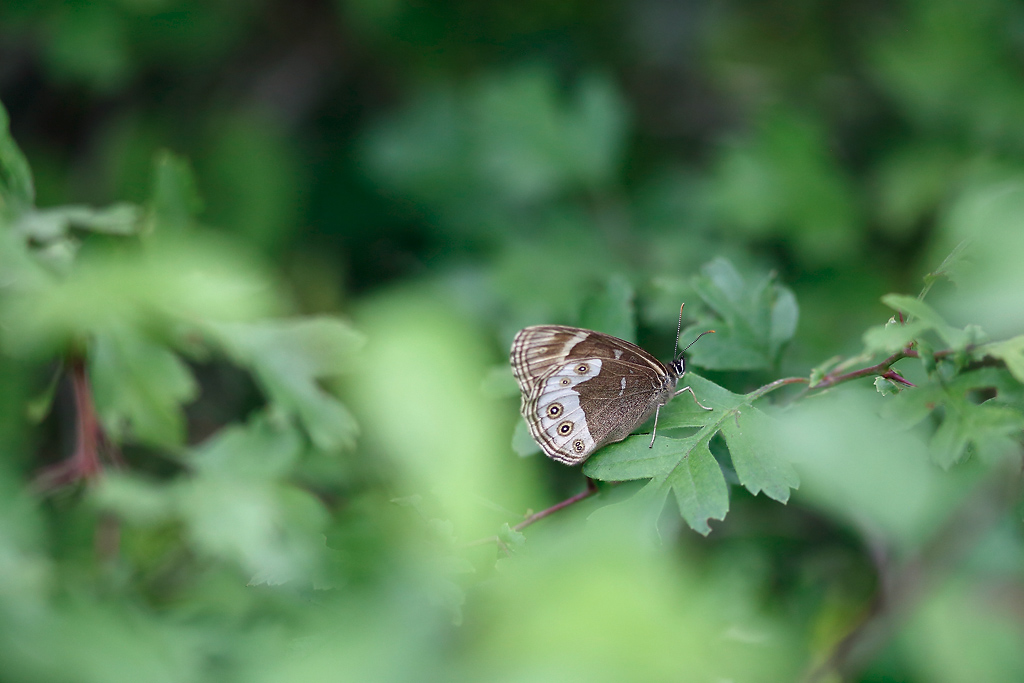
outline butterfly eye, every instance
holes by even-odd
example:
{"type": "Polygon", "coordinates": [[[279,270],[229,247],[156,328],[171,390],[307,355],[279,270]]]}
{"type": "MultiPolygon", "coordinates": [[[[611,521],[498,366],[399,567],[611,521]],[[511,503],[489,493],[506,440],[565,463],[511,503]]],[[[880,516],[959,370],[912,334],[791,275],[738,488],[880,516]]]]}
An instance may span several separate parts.
{"type": "Polygon", "coordinates": [[[572,430],[574,424],[570,421],[564,421],[559,425],[558,430],[559,434],[564,435],[568,435],[572,430]]]}
{"type": "Polygon", "coordinates": [[[579,439],[574,441],[573,446],[574,450],[578,453],[582,453],[585,449],[585,445],[583,441],[579,439]]]}
{"type": "Polygon", "coordinates": [[[562,405],[558,403],[552,403],[547,409],[547,415],[552,418],[555,418],[561,415],[563,411],[562,405]]]}
{"type": "Polygon", "coordinates": [[[576,367],[575,371],[579,374],[583,375],[589,373],[589,367],[586,363],[582,363],[576,367]]]}

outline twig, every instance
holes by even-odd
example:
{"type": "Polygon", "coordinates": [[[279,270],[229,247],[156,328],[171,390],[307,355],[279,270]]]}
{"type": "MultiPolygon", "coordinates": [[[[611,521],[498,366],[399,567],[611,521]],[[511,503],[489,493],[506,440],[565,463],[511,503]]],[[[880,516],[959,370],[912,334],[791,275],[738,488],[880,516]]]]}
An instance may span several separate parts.
{"type": "Polygon", "coordinates": [[[64,460],[44,469],[35,479],[34,486],[38,491],[47,492],[83,479],[88,480],[93,479],[101,473],[102,467],[99,457],[99,444],[102,437],[102,430],[96,413],[84,359],[77,357],[69,363],[75,403],[76,427],[76,445],[72,454],[64,460]]]}
{"type": "MultiPolygon", "coordinates": [[[[587,477],[587,489],[543,510],[529,515],[521,522],[512,527],[514,531],[519,531],[548,516],[558,511],[581,501],[597,493],[598,489],[595,481],[587,477]]],[[[507,546],[495,535],[466,543],[463,547],[471,547],[493,543],[497,544],[508,554],[507,546]]]]}
{"type": "Polygon", "coordinates": [[[514,530],[519,531],[548,516],[558,511],[585,499],[598,492],[595,481],[587,477],[587,488],[583,491],[544,510],[530,515],[525,519],[514,527],[514,530]]]}

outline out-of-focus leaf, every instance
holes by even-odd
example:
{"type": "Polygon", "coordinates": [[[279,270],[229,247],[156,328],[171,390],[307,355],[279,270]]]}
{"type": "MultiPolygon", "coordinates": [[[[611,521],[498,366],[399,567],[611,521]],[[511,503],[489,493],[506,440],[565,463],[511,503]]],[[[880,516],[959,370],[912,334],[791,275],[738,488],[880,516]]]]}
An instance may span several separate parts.
{"type": "Polygon", "coordinates": [[[277,584],[314,577],[322,560],[323,537],[321,533],[328,518],[322,505],[312,494],[292,486],[243,478],[218,475],[200,475],[178,483],[174,490],[175,508],[185,524],[192,543],[204,554],[237,564],[242,570],[262,583],[277,584]]]}
{"type": "Polygon", "coordinates": [[[58,80],[70,81],[103,91],[112,89],[123,84],[133,70],[133,61],[130,53],[129,38],[123,15],[118,11],[116,6],[103,3],[65,4],[51,14],[48,29],[54,38],[46,43],[45,60],[48,68],[58,80]]]}
{"type": "Polygon", "coordinates": [[[729,262],[723,259],[716,259],[703,267],[701,274],[693,278],[694,286],[715,317],[701,317],[696,324],[687,327],[684,336],[693,336],[709,328],[715,329],[716,334],[703,340],[688,351],[688,359],[695,365],[711,369],[730,370],[745,370],[767,368],[777,361],[779,353],[795,332],[798,316],[797,303],[791,291],[774,281],[774,277],[770,276],[753,286],[747,283],[729,262]]]}
{"type": "Polygon", "coordinates": [[[934,302],[952,319],[967,320],[981,326],[995,338],[1016,336],[1024,325],[1024,309],[1021,305],[1021,293],[1024,289],[1024,270],[1020,267],[1024,259],[1024,176],[1018,171],[1007,179],[989,180],[978,179],[968,185],[940,218],[936,249],[940,255],[951,252],[964,241],[969,242],[956,269],[961,286],[954,290],[939,293],[934,302]]]}
{"type": "Polygon", "coordinates": [[[658,429],[663,431],[676,427],[699,427],[697,434],[681,439],[658,436],[652,449],[649,436],[634,436],[601,449],[584,464],[584,473],[594,479],[617,481],[652,478],[644,491],[663,500],[670,490],[674,493],[682,516],[693,529],[704,534],[710,533],[707,519],[723,519],[728,509],[728,491],[723,473],[709,450],[710,439],[720,432],[724,436],[740,483],[754,494],[761,492],[781,502],[788,501],[790,489],[798,486],[799,480],[793,468],[779,453],[769,418],[751,405],[755,397],[737,395],[688,372],[684,378],[706,405],[714,409],[707,413],[695,405],[687,394],[678,397],[662,410],[658,429]]]}
{"type": "Polygon", "coordinates": [[[618,165],[625,132],[625,108],[618,93],[605,78],[583,78],[570,99],[561,95],[551,73],[540,69],[527,69],[485,80],[461,93],[438,89],[422,97],[420,101],[371,133],[364,146],[371,170],[387,184],[450,209],[482,211],[493,205],[515,205],[547,199],[565,190],[600,187],[611,178],[618,165]]]}
{"type": "Polygon", "coordinates": [[[908,391],[884,400],[872,389],[856,392],[852,387],[846,391],[825,394],[812,401],[801,402],[777,417],[780,429],[765,436],[775,439],[775,447],[786,452],[800,476],[801,484],[796,499],[814,506],[837,520],[853,525],[863,533],[886,539],[902,553],[917,547],[937,528],[966,492],[972,473],[957,471],[945,474],[931,463],[925,436],[909,428],[905,420],[879,416],[879,402],[903,400],[916,392],[908,391]]]}
{"type": "Polygon", "coordinates": [[[584,533],[531,537],[530,552],[517,554],[514,562],[504,564],[498,580],[482,585],[468,605],[466,622],[473,623],[489,614],[502,615],[474,641],[477,657],[470,659],[469,679],[485,679],[513,640],[524,656],[505,660],[501,674],[509,680],[668,681],[781,681],[800,677],[787,625],[758,609],[756,580],[738,568],[699,575],[690,563],[672,557],[678,548],[659,547],[636,530],[642,521],[621,515],[602,524],[590,524],[584,533]],[[597,605],[593,596],[603,596],[597,605]]]}
{"type": "Polygon", "coordinates": [[[300,456],[304,445],[301,435],[295,427],[270,418],[264,414],[258,414],[245,425],[228,425],[189,453],[188,462],[200,472],[248,480],[273,480],[285,477],[300,456]]]}
{"type": "Polygon", "coordinates": [[[356,422],[344,405],[319,385],[318,380],[336,376],[351,368],[355,352],[363,345],[363,337],[343,321],[327,318],[313,318],[304,320],[287,320],[247,324],[220,324],[209,326],[210,334],[237,362],[253,370],[271,401],[286,412],[297,416],[317,447],[330,452],[352,447],[358,432],[356,422]]]}
{"type": "Polygon", "coordinates": [[[197,395],[198,387],[186,365],[170,350],[145,338],[131,328],[112,328],[95,335],[90,355],[90,373],[97,409],[109,434],[119,441],[127,440],[168,447],[181,446],[184,436],[184,416],[180,405],[190,401],[197,395]]]}
{"type": "Polygon", "coordinates": [[[926,596],[900,633],[897,640],[900,650],[920,679],[942,683],[951,683],[968,680],[1011,681],[1024,678],[1024,652],[1019,646],[1024,633],[1019,616],[1012,607],[1012,600],[1001,594],[998,586],[988,582],[974,584],[963,578],[954,578],[926,596]]]}
{"type": "Polygon", "coordinates": [[[977,404],[971,400],[972,392],[1004,385],[1005,371],[988,368],[960,374],[951,380],[917,387],[912,391],[902,392],[887,409],[886,414],[904,421],[908,426],[917,424],[933,413],[942,420],[932,435],[929,445],[933,460],[943,468],[948,468],[963,458],[968,449],[988,463],[1000,461],[1013,447],[1013,440],[1024,426],[1024,416],[1019,409],[996,399],[977,404]]]}
{"type": "Polygon", "coordinates": [[[245,320],[275,312],[280,306],[279,297],[258,264],[251,260],[238,245],[191,234],[186,241],[179,237],[149,240],[140,250],[103,251],[81,256],[65,278],[39,283],[19,296],[0,302],[0,332],[11,350],[28,355],[38,355],[66,347],[69,343],[109,329],[150,329],[167,335],[178,324],[192,325],[206,321],[245,320]]]}
{"type": "Polygon", "coordinates": [[[0,103],[0,219],[13,220],[34,205],[35,197],[32,175],[27,161],[16,143],[10,135],[8,113],[0,103]]]}
{"type": "Polygon", "coordinates": [[[172,518],[176,512],[171,488],[136,476],[115,472],[111,472],[102,477],[95,488],[91,490],[91,496],[96,505],[104,510],[116,513],[123,520],[132,525],[150,525],[160,523],[172,518]]]}
{"type": "Polygon", "coordinates": [[[197,190],[193,172],[187,160],[168,151],[162,151],[156,157],[149,205],[153,220],[159,230],[179,230],[189,225],[197,214],[203,209],[203,203],[197,190]]]}
{"type": "Polygon", "coordinates": [[[513,432],[512,443],[512,448],[519,456],[524,457],[531,456],[540,453],[541,449],[531,435],[527,426],[524,420],[521,419],[517,421],[516,426],[513,432]]]}
{"type": "Polygon", "coordinates": [[[636,328],[634,298],[634,291],[629,281],[623,275],[614,275],[609,277],[603,290],[585,303],[580,318],[580,327],[598,331],[636,343],[636,328]]]}
{"type": "Polygon", "coordinates": [[[1024,383],[1024,335],[1000,342],[989,343],[980,349],[982,354],[1003,360],[1010,372],[1019,382],[1024,383]]]}
{"type": "Polygon", "coordinates": [[[907,238],[919,224],[937,211],[959,174],[964,161],[955,153],[947,148],[918,144],[899,150],[881,161],[875,179],[876,211],[881,219],[880,227],[891,235],[907,238]]]}
{"type": "Polygon", "coordinates": [[[301,187],[306,180],[303,167],[296,157],[296,151],[280,121],[257,110],[234,112],[214,120],[208,137],[208,148],[195,159],[198,177],[203,180],[203,187],[214,187],[217,192],[207,192],[204,219],[245,237],[246,242],[271,253],[284,242],[287,229],[299,222],[299,210],[302,205],[301,187]]]}
{"type": "Polygon", "coordinates": [[[726,222],[752,236],[780,236],[793,245],[802,258],[814,264],[842,259],[858,241],[858,211],[852,189],[829,148],[825,133],[817,121],[806,115],[792,111],[774,111],[764,118],[750,139],[734,143],[723,151],[719,159],[711,193],[714,206],[726,222]]]}
{"type": "Polygon", "coordinates": [[[86,206],[72,205],[51,209],[34,210],[23,214],[20,220],[15,224],[15,229],[29,239],[42,243],[52,242],[67,235],[72,228],[110,235],[135,235],[142,227],[142,213],[140,208],[135,205],[127,203],[119,203],[103,209],[96,209],[86,206]]]}

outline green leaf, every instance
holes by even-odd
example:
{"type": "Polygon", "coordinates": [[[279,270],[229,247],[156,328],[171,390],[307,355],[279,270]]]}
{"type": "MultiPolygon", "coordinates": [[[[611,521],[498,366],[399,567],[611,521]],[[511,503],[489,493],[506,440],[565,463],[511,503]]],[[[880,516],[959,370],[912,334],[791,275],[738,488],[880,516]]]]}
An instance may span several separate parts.
{"type": "Polygon", "coordinates": [[[700,441],[677,466],[673,468],[664,480],[663,486],[671,489],[675,496],[680,514],[694,530],[706,535],[711,531],[706,520],[711,519],[723,520],[728,510],[728,491],[721,469],[711,453],[706,442],[700,441]]]}
{"type": "Polygon", "coordinates": [[[886,412],[910,425],[916,424],[933,414],[942,419],[929,441],[929,450],[935,463],[946,469],[963,459],[970,450],[986,461],[999,460],[1012,443],[1012,439],[1024,426],[1024,416],[1019,409],[995,399],[978,404],[970,398],[973,392],[1002,386],[1007,377],[1006,371],[988,368],[962,373],[946,383],[932,383],[904,392],[894,398],[886,412]]]}
{"type": "Polygon", "coordinates": [[[0,217],[11,219],[16,218],[34,206],[35,194],[31,171],[26,159],[10,134],[9,125],[9,118],[5,108],[0,103],[0,217]]]}
{"type": "Polygon", "coordinates": [[[589,299],[584,304],[579,323],[581,327],[598,331],[636,343],[636,329],[634,291],[628,279],[619,273],[608,278],[602,291],[589,299]]]}
{"type": "Polygon", "coordinates": [[[1009,371],[1018,382],[1024,383],[1024,334],[1001,342],[986,344],[981,350],[984,355],[1000,359],[1005,363],[1009,371]]]}
{"type": "Polygon", "coordinates": [[[230,425],[220,430],[212,437],[192,450],[189,455],[189,462],[200,472],[254,480],[282,478],[288,474],[302,453],[303,445],[302,437],[295,427],[270,418],[265,414],[258,414],[245,425],[230,425]]]}
{"type": "Polygon", "coordinates": [[[52,242],[67,236],[72,229],[84,230],[103,234],[123,236],[137,234],[142,226],[142,211],[138,206],[128,203],[117,203],[106,208],[98,209],[80,205],[70,205],[52,209],[36,210],[25,212],[14,228],[28,238],[39,243],[52,242]]]}
{"type": "Polygon", "coordinates": [[[716,317],[702,317],[697,324],[688,326],[684,334],[691,335],[709,328],[715,329],[716,334],[692,348],[688,356],[693,365],[718,370],[751,370],[771,367],[777,360],[782,348],[795,332],[798,316],[798,307],[792,292],[776,282],[771,274],[756,285],[749,285],[729,261],[717,258],[703,267],[700,275],[693,277],[694,287],[716,317]]]}
{"type": "Polygon", "coordinates": [[[915,342],[919,336],[930,329],[929,325],[924,321],[919,319],[901,323],[892,318],[884,325],[871,327],[862,335],[866,354],[882,353],[887,355],[895,353],[904,349],[915,342]]]}
{"type": "Polygon", "coordinates": [[[106,330],[136,328],[173,337],[182,325],[202,324],[207,321],[243,320],[266,315],[281,307],[279,296],[260,267],[236,244],[207,236],[191,235],[187,241],[178,236],[146,241],[140,250],[98,249],[81,255],[64,278],[24,278],[26,286],[17,296],[0,300],[0,330],[11,351],[32,357],[58,351],[106,330]]]}
{"type": "Polygon", "coordinates": [[[963,330],[958,330],[947,324],[943,318],[927,304],[916,298],[903,295],[887,294],[882,297],[882,301],[892,309],[906,313],[922,322],[925,330],[934,330],[943,340],[950,347],[959,349],[964,347],[970,341],[970,337],[963,330]]]}
{"type": "Polygon", "coordinates": [[[196,187],[195,179],[189,161],[166,150],[158,153],[154,162],[154,173],[149,205],[153,221],[162,229],[177,230],[190,225],[195,217],[203,208],[203,203],[196,187]]]}
{"type": "Polygon", "coordinates": [[[762,412],[752,407],[744,409],[737,406],[732,419],[724,419],[721,423],[722,433],[726,440],[734,467],[740,481],[751,493],[756,494],[762,491],[771,498],[784,503],[789,499],[790,490],[799,486],[799,479],[791,464],[783,458],[776,448],[777,439],[771,434],[776,425],[762,412]]]}
{"type": "Polygon", "coordinates": [[[529,429],[524,421],[518,420],[514,429],[511,445],[514,452],[518,455],[522,457],[532,456],[542,451],[530,433],[529,429]]]}
{"type": "Polygon", "coordinates": [[[684,394],[663,408],[655,445],[649,448],[650,436],[635,436],[603,448],[584,464],[584,473],[594,479],[617,481],[651,478],[652,482],[643,490],[659,495],[674,492],[681,515],[693,529],[703,534],[709,533],[708,519],[723,519],[728,509],[728,493],[724,475],[709,449],[710,439],[720,432],[725,439],[740,483],[754,494],[761,492],[781,502],[787,501],[790,489],[798,486],[799,480],[793,468],[775,449],[771,420],[752,405],[757,394],[736,395],[698,376],[687,373],[686,379],[705,405],[713,408],[712,412],[704,412],[684,394]],[[663,432],[678,427],[697,427],[697,433],[684,438],[670,438],[663,432]]]}
{"type": "Polygon", "coordinates": [[[184,416],[180,404],[190,401],[196,396],[198,388],[188,368],[172,351],[147,339],[131,328],[115,328],[96,335],[89,356],[89,368],[97,409],[108,433],[118,441],[133,441],[172,448],[184,443],[184,416]]]}
{"type": "Polygon", "coordinates": [[[158,484],[136,475],[120,473],[115,471],[100,478],[97,486],[91,490],[91,496],[96,505],[102,509],[116,514],[122,519],[133,525],[152,525],[162,523],[175,516],[174,502],[170,487],[158,484]]]}
{"type": "Polygon", "coordinates": [[[319,500],[307,491],[288,485],[228,477],[217,475],[192,477],[177,483],[174,488],[176,511],[184,523],[193,546],[202,554],[234,563],[253,579],[252,584],[277,584],[314,577],[322,560],[323,546],[322,530],[327,521],[327,514],[319,500]]]}
{"type": "Polygon", "coordinates": [[[363,345],[363,338],[347,324],[337,319],[323,318],[254,323],[215,324],[208,327],[212,336],[236,362],[253,370],[271,402],[287,413],[297,416],[317,447],[330,452],[353,447],[358,430],[355,420],[342,403],[319,385],[318,380],[337,376],[351,367],[355,351],[363,345]]]}

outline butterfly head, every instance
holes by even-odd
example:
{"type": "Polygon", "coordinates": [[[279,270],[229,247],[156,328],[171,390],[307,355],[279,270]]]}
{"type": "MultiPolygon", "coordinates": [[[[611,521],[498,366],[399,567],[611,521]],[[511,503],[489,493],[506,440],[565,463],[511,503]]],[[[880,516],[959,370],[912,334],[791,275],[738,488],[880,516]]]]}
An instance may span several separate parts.
{"type": "Polygon", "coordinates": [[[687,345],[670,364],[669,367],[676,378],[682,377],[686,369],[686,365],[685,352],[698,340],[706,334],[710,334],[716,332],[713,330],[708,330],[703,332],[687,345]]]}

